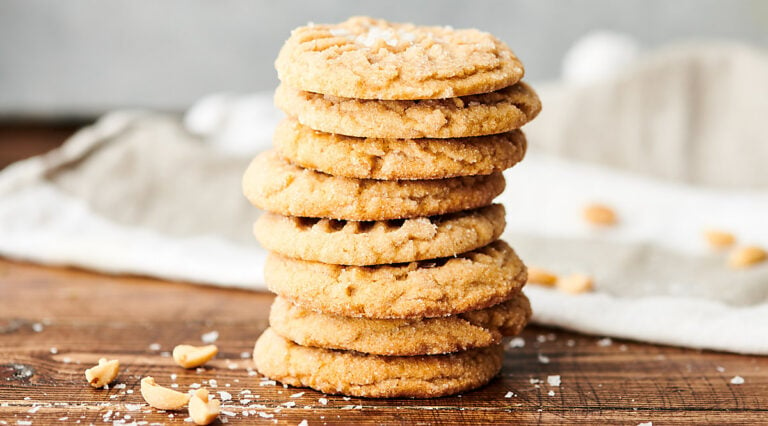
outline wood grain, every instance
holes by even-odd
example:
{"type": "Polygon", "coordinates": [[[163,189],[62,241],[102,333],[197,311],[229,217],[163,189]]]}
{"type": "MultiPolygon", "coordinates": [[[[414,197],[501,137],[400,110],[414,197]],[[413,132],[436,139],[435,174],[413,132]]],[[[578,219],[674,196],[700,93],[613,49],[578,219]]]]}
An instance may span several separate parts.
{"type": "Polygon", "coordinates": [[[177,383],[182,391],[194,383],[215,379],[219,389],[232,394],[224,409],[235,416],[223,415],[230,424],[251,424],[256,421],[295,425],[306,419],[309,424],[459,424],[542,423],[583,424],[608,423],[635,424],[652,420],[654,424],[725,423],[757,424],[768,419],[768,358],[705,352],[588,337],[561,331],[531,327],[523,333],[524,347],[508,347],[503,370],[497,379],[482,389],[459,396],[429,400],[376,400],[323,395],[317,392],[262,383],[263,378],[251,370],[250,351],[257,336],[265,328],[271,294],[212,288],[136,277],[107,276],[78,270],[37,266],[0,259],[0,420],[12,425],[18,422],[102,424],[104,419],[182,424],[187,413],[162,413],[147,407],[138,392],[140,377],[151,374],[163,385],[177,383]],[[201,343],[201,334],[216,330],[221,354],[203,370],[184,370],[174,365],[166,353],[179,343],[201,343]],[[83,370],[101,357],[119,358],[123,366],[117,383],[125,384],[125,389],[91,389],[84,380],[83,370]],[[549,375],[560,375],[561,386],[546,384],[549,375]],[[742,385],[730,384],[737,374],[746,380],[742,385]],[[319,398],[327,398],[327,406],[319,398]]]}

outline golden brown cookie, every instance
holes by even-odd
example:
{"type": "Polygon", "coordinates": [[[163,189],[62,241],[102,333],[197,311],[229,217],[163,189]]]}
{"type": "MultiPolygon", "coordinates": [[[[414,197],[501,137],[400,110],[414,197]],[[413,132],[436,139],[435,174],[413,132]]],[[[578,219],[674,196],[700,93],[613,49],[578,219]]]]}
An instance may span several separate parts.
{"type": "Polygon", "coordinates": [[[298,123],[295,119],[287,119],[279,124],[273,138],[276,149],[290,162],[302,167],[337,176],[364,179],[400,180],[407,179],[437,179],[461,176],[486,175],[507,169],[523,159],[526,149],[526,140],[522,131],[518,130],[500,134],[468,138],[440,139],[393,139],[359,138],[315,131],[298,123]]]}
{"type": "Polygon", "coordinates": [[[408,262],[452,256],[482,247],[497,239],[505,228],[505,212],[503,206],[495,204],[488,207],[439,216],[387,221],[351,221],[283,216],[266,212],[254,223],[254,233],[259,242],[267,249],[286,256],[304,260],[343,265],[373,265],[408,262]]]}
{"type": "Polygon", "coordinates": [[[541,106],[538,96],[527,84],[521,82],[512,86],[489,93],[446,99],[411,101],[381,101],[344,98],[303,91],[282,84],[276,89],[275,102],[277,106],[291,116],[297,117],[299,122],[315,130],[352,136],[378,138],[455,138],[504,133],[519,128],[539,114],[541,106]]]}
{"type": "Polygon", "coordinates": [[[395,397],[431,398],[453,394],[479,387],[489,382],[501,368],[503,357],[503,348],[497,345],[450,354],[400,357],[361,354],[357,352],[332,350],[301,346],[281,337],[268,328],[256,342],[253,353],[255,365],[261,374],[288,385],[309,387],[324,393],[376,398],[395,397]]]}
{"type": "Polygon", "coordinates": [[[512,299],[482,310],[446,317],[410,319],[379,319],[353,318],[316,312],[295,305],[280,297],[276,298],[270,310],[270,326],[275,333],[300,345],[332,349],[348,350],[371,354],[397,356],[432,355],[456,352],[474,348],[485,347],[500,343],[503,336],[512,336],[518,334],[526,324],[531,314],[530,304],[524,294],[518,293],[512,299]]]}
{"type": "Polygon", "coordinates": [[[384,220],[437,215],[485,206],[489,205],[495,197],[503,191],[505,184],[503,175],[499,172],[484,176],[459,177],[437,180],[397,181],[387,181],[367,179],[356,179],[333,176],[298,167],[287,162],[274,151],[267,151],[257,156],[251,163],[245,173],[242,184],[245,196],[256,206],[268,211],[290,216],[342,219],[351,220],[384,220]]]}
{"type": "Polygon", "coordinates": [[[307,309],[342,316],[384,319],[405,318],[439,317],[485,308],[509,299],[525,284],[527,278],[526,269],[513,250],[504,242],[500,240],[478,249],[451,257],[400,264],[375,266],[346,266],[298,260],[271,253],[265,265],[265,280],[270,290],[307,309]]]}
{"type": "Polygon", "coordinates": [[[294,29],[276,59],[276,66],[280,80],[301,90],[347,97],[367,99],[423,99],[446,98],[493,91],[517,82],[524,74],[523,66],[508,47],[490,34],[472,29],[453,29],[449,27],[429,27],[400,24],[364,17],[353,17],[342,23],[334,25],[311,25],[294,29]]]}

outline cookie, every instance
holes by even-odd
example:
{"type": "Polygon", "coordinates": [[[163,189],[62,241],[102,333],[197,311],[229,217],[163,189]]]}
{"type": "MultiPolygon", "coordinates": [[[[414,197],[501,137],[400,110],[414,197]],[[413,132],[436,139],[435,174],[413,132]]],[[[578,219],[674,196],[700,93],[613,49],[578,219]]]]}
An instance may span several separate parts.
{"type": "Polygon", "coordinates": [[[509,299],[525,284],[527,277],[526,269],[513,250],[504,241],[497,241],[484,247],[451,257],[390,265],[372,266],[346,266],[298,260],[273,253],[267,258],[264,274],[269,289],[294,303],[307,309],[336,315],[377,319],[438,317],[486,308],[509,299]]]}
{"type": "Polygon", "coordinates": [[[343,394],[352,396],[381,398],[392,397],[406,397],[425,398],[445,396],[477,388],[489,382],[501,368],[504,350],[498,345],[445,355],[408,356],[384,356],[300,346],[278,335],[268,328],[256,342],[253,353],[254,363],[260,373],[270,378],[292,386],[309,387],[328,394],[343,394]]]}
{"type": "Polygon", "coordinates": [[[290,257],[304,260],[343,265],[373,265],[408,262],[452,256],[482,247],[497,239],[505,228],[505,211],[502,205],[495,204],[480,209],[439,216],[385,221],[348,221],[284,216],[266,212],[254,223],[254,233],[259,242],[268,250],[290,257]]]}
{"type": "Polygon", "coordinates": [[[485,175],[507,169],[523,159],[527,146],[524,134],[519,129],[500,134],[468,138],[440,139],[397,139],[359,138],[315,131],[298,123],[295,119],[287,119],[279,124],[273,138],[274,145],[281,155],[289,161],[299,166],[336,176],[364,179],[402,180],[407,179],[437,179],[461,176],[485,175]]]}
{"type": "Polygon", "coordinates": [[[290,116],[297,117],[299,122],[315,130],[351,136],[378,138],[455,138],[504,133],[519,128],[539,114],[541,106],[538,96],[527,84],[521,82],[512,86],[488,93],[455,98],[417,101],[379,101],[337,97],[298,90],[281,83],[275,93],[275,104],[290,116]]]}
{"type": "Polygon", "coordinates": [[[453,29],[449,27],[427,27],[393,23],[364,17],[354,17],[342,23],[334,25],[311,25],[295,29],[280,51],[275,64],[281,81],[305,91],[362,99],[423,99],[446,98],[493,91],[515,83],[524,75],[523,65],[508,47],[490,34],[472,29],[453,29]]]}
{"type": "Polygon", "coordinates": [[[396,219],[444,214],[489,205],[495,197],[503,191],[505,184],[503,175],[499,172],[484,176],[473,176],[434,180],[388,181],[339,177],[300,168],[287,162],[274,151],[267,151],[257,156],[250,164],[243,177],[243,192],[252,204],[265,210],[289,216],[341,219],[363,221],[396,219]]]}
{"type": "Polygon", "coordinates": [[[483,310],[445,317],[410,319],[379,319],[353,318],[316,312],[291,303],[279,296],[275,299],[270,312],[270,326],[275,333],[300,345],[332,349],[348,350],[371,354],[397,356],[432,355],[456,352],[474,348],[485,347],[500,343],[503,336],[512,336],[518,334],[528,321],[531,311],[528,300],[521,292],[511,299],[483,310]]]}

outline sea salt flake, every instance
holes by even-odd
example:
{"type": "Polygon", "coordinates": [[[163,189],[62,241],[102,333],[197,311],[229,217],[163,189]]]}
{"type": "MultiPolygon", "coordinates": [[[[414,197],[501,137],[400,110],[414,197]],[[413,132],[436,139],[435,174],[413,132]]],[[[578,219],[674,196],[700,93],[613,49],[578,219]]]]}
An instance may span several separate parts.
{"type": "Polygon", "coordinates": [[[143,407],[143,404],[124,404],[125,409],[129,411],[130,412],[140,411],[143,407]]]}
{"type": "Polygon", "coordinates": [[[640,423],[636,426],[653,426],[653,423],[651,422],[643,422],[641,423],[640,423]]]}
{"type": "Polygon", "coordinates": [[[306,392],[301,392],[297,393],[290,395],[290,398],[298,398],[302,397],[305,393],[306,392]]]}
{"type": "Polygon", "coordinates": [[[716,371],[721,372],[719,373],[725,372],[725,368],[721,366],[717,366],[716,369],[716,371]]]}
{"type": "Polygon", "coordinates": [[[152,351],[158,351],[161,349],[161,345],[158,343],[152,343],[147,347],[152,351]]]}
{"type": "Polygon", "coordinates": [[[217,391],[218,395],[219,394],[221,401],[227,401],[232,400],[232,396],[229,392],[223,391],[217,391]]]}
{"type": "Polygon", "coordinates": [[[603,338],[597,341],[597,345],[601,347],[607,347],[612,345],[612,339],[608,337],[604,338],[603,338]]]}
{"type": "Polygon", "coordinates": [[[33,407],[27,411],[27,413],[32,414],[36,413],[42,407],[38,406],[35,406],[33,407]]]}
{"type": "Polygon", "coordinates": [[[511,398],[515,395],[514,394],[512,391],[508,391],[505,395],[504,397],[507,398],[511,398]]]}
{"type": "Polygon", "coordinates": [[[549,375],[547,378],[547,382],[550,386],[559,387],[561,383],[561,379],[560,375],[549,375]]]}
{"type": "Polygon", "coordinates": [[[511,348],[523,348],[525,345],[525,339],[521,337],[514,337],[516,338],[512,338],[507,345],[511,348]]]}
{"type": "Polygon", "coordinates": [[[548,396],[553,397],[551,396],[555,396],[555,392],[552,390],[551,389],[548,393],[548,396]]]}
{"type": "Polygon", "coordinates": [[[207,333],[204,333],[201,337],[202,342],[207,344],[211,344],[215,342],[218,339],[219,335],[218,331],[214,330],[207,333]]]}
{"type": "Polygon", "coordinates": [[[34,323],[32,326],[33,331],[37,333],[42,332],[44,328],[42,323],[34,323]]]}
{"type": "Polygon", "coordinates": [[[288,408],[291,408],[297,405],[296,404],[294,401],[290,401],[280,404],[288,408]]]}
{"type": "Polygon", "coordinates": [[[241,358],[243,359],[247,359],[251,357],[251,353],[249,352],[242,352],[240,355],[241,358]]]}
{"type": "Polygon", "coordinates": [[[261,386],[274,386],[276,385],[276,381],[272,380],[264,380],[266,381],[262,381],[258,384],[261,386]]]}
{"type": "Polygon", "coordinates": [[[745,383],[745,379],[743,377],[739,376],[734,376],[730,381],[731,384],[739,385],[745,383]]]}
{"type": "Polygon", "coordinates": [[[274,416],[275,415],[263,412],[258,412],[259,417],[266,418],[273,418],[274,416]]]}
{"type": "Polygon", "coordinates": [[[538,361],[543,364],[549,364],[550,362],[550,358],[544,355],[540,354],[538,354],[538,361]]]}
{"type": "Polygon", "coordinates": [[[328,401],[328,399],[326,398],[320,398],[319,397],[318,402],[323,405],[327,405],[328,401]]]}
{"type": "Polygon", "coordinates": [[[51,347],[50,349],[50,353],[52,354],[56,354],[58,353],[58,349],[55,347],[51,347]]]}
{"type": "Polygon", "coordinates": [[[308,421],[305,419],[304,419],[297,425],[300,426],[308,426],[308,421]]]}

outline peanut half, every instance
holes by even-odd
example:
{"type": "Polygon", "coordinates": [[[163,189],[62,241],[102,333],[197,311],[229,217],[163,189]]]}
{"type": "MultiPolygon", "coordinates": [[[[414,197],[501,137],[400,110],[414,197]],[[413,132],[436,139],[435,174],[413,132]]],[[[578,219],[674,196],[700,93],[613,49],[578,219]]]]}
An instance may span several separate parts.
{"type": "Polygon", "coordinates": [[[85,376],[91,386],[96,388],[100,388],[114,381],[119,372],[119,360],[108,360],[105,358],[101,358],[96,366],[85,370],[85,376]]]}
{"type": "Polygon", "coordinates": [[[189,401],[191,397],[187,394],[183,393],[167,388],[161,386],[156,383],[153,377],[148,376],[141,379],[141,386],[140,390],[143,397],[148,404],[155,408],[165,410],[177,410],[183,408],[189,401]]]}
{"type": "Polygon", "coordinates": [[[732,246],[735,243],[736,239],[734,235],[725,231],[718,230],[714,229],[706,229],[704,232],[704,237],[710,247],[718,249],[732,246]]]}
{"type": "Polygon", "coordinates": [[[556,287],[559,290],[567,293],[576,294],[588,292],[592,290],[594,285],[592,278],[586,275],[577,273],[562,277],[557,280],[556,287]]]}
{"type": "Polygon", "coordinates": [[[189,414],[195,424],[200,425],[207,425],[213,422],[220,412],[220,401],[209,397],[209,392],[203,388],[197,390],[190,399],[188,408],[189,414]]]}
{"type": "Polygon", "coordinates": [[[173,358],[177,365],[186,368],[193,368],[201,366],[213,358],[218,353],[218,349],[216,345],[199,346],[199,347],[188,345],[177,345],[173,351],[173,358]]]}
{"type": "Polygon", "coordinates": [[[585,207],[583,211],[583,216],[586,221],[594,225],[607,226],[615,225],[617,222],[617,216],[614,210],[606,205],[598,204],[590,204],[585,207]]]}
{"type": "Polygon", "coordinates": [[[754,246],[745,246],[733,251],[729,257],[728,261],[728,265],[733,268],[746,268],[762,262],[768,260],[768,253],[760,247],[754,246]]]}
{"type": "Polygon", "coordinates": [[[527,269],[528,280],[527,281],[528,283],[537,284],[545,286],[554,286],[558,279],[556,275],[551,272],[544,269],[533,266],[529,266],[527,269]]]}

